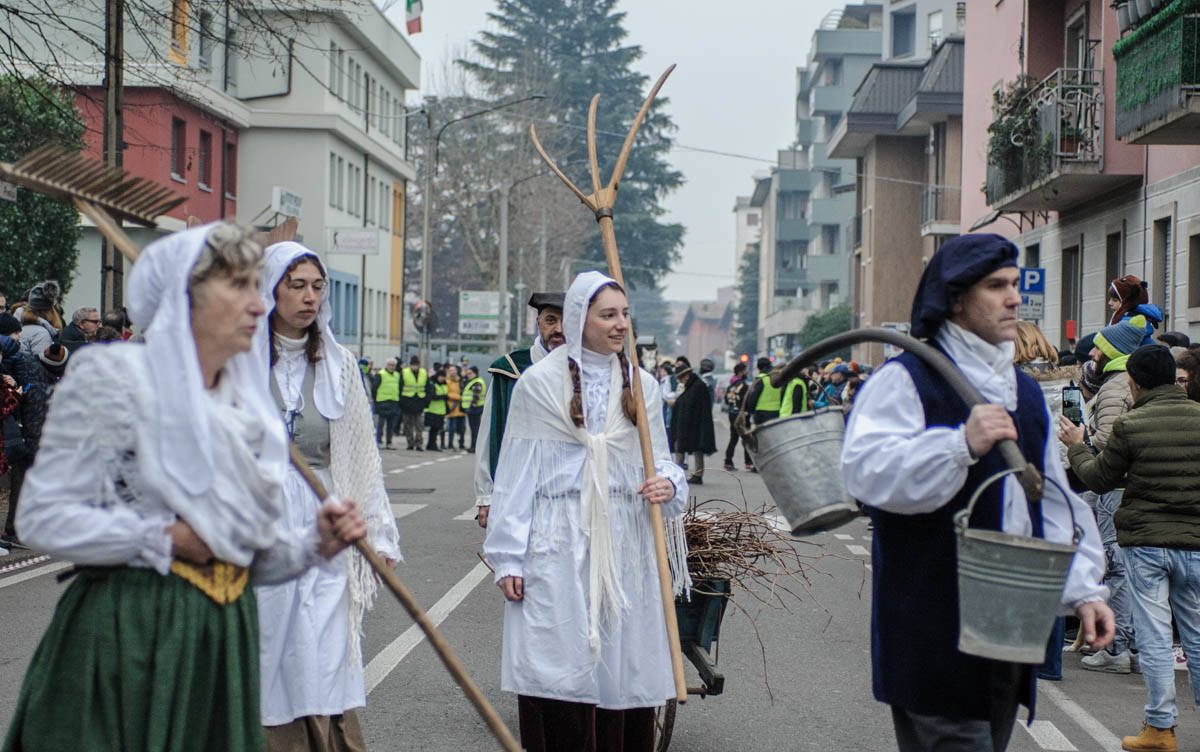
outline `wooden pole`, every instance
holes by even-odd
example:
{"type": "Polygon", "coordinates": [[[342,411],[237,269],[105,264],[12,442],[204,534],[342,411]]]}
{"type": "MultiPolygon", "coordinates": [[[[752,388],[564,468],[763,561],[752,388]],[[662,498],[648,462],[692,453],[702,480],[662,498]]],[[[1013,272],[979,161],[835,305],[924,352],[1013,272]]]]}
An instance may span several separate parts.
{"type": "MultiPolygon", "coordinates": [[[[613,223],[613,211],[618,185],[626,165],[636,134],[657,94],[675,66],[671,65],[660,77],[644,101],[625,139],[607,186],[601,184],[596,143],[596,114],[599,95],[594,96],[590,105],[588,121],[588,156],[594,193],[586,195],[568,178],[544,150],[537,136],[535,127],[531,124],[530,133],[535,149],[567,187],[594,213],[600,226],[610,276],[624,287],[624,283],[613,223]]],[[[670,569],[666,547],[664,523],[660,505],[650,503],[649,510],[653,534],[661,597],[677,701],[685,704],[687,696],[674,595],[672,591],[670,569]]],[[[634,399],[637,421],[637,428],[645,477],[653,477],[656,473],[633,332],[628,330],[625,345],[627,361],[633,365],[630,386],[634,399]]]]}

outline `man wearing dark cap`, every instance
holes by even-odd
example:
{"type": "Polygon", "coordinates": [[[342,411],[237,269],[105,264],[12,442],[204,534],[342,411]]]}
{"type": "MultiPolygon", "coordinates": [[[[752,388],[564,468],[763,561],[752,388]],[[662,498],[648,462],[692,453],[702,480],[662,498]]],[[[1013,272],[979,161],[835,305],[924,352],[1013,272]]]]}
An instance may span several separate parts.
{"type": "Polygon", "coordinates": [[[1200,623],[1200,485],[1200,403],[1189,400],[1184,389],[1175,383],[1175,362],[1168,348],[1158,345],[1144,345],[1132,352],[1125,365],[1133,401],[1132,407],[1114,421],[1107,445],[1095,455],[1083,441],[1083,428],[1060,421],[1059,436],[1068,446],[1068,461],[1079,479],[1097,494],[1125,488],[1115,519],[1117,541],[1123,553],[1128,584],[1132,595],[1132,616],[1147,699],[1141,733],[1123,738],[1124,750],[1177,750],[1174,728],[1177,717],[1172,639],[1172,611],[1185,651],[1196,705],[1200,702],[1200,623]]]}
{"type": "Polygon", "coordinates": [[[999,235],[963,235],[944,243],[926,266],[913,302],[910,332],[944,352],[989,403],[969,408],[940,375],[911,353],[904,353],[879,368],[858,392],[843,443],[842,468],[848,492],[865,505],[874,525],[872,636],[873,687],[875,698],[890,705],[900,752],[935,749],[997,752],[1006,749],[1020,703],[1032,710],[1036,688],[1031,665],[973,656],[958,650],[959,616],[954,517],[983,482],[1007,466],[996,444],[1003,439],[1015,440],[1025,458],[1048,478],[1042,500],[1029,499],[1012,475],[984,487],[972,517],[972,526],[1070,544],[1074,521],[1084,532],[1061,595],[1062,613],[1077,612],[1086,641],[1101,648],[1112,639],[1113,623],[1100,580],[1105,566],[1100,536],[1088,507],[1068,489],[1067,482],[1040,387],[1013,366],[1019,296],[1015,245],[999,235]]]}
{"type": "Polygon", "coordinates": [[[488,369],[493,377],[492,386],[485,399],[484,414],[490,417],[481,434],[482,444],[488,451],[478,453],[476,459],[475,486],[478,511],[477,519],[481,527],[486,527],[491,502],[492,484],[499,455],[512,391],[520,375],[534,363],[539,361],[552,350],[566,342],[562,324],[564,293],[550,292],[535,292],[529,297],[528,305],[537,311],[537,323],[538,333],[531,347],[513,351],[495,360],[488,369]]]}

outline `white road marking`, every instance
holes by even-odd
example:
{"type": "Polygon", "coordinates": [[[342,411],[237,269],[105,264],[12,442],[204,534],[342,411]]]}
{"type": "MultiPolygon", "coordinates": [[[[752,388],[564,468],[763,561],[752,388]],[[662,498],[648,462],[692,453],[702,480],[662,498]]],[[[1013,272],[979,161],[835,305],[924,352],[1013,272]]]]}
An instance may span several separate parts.
{"type": "Polygon", "coordinates": [[[398,474],[404,472],[407,468],[401,467],[403,468],[398,468],[388,471],[388,474],[398,474]]]}
{"type": "Polygon", "coordinates": [[[427,461],[411,466],[412,467],[422,467],[434,464],[434,461],[427,461]]]}
{"type": "Polygon", "coordinates": [[[424,504],[397,503],[390,504],[395,519],[399,519],[417,511],[428,505],[424,504]]]}
{"type": "Polygon", "coordinates": [[[0,580],[0,588],[11,586],[44,575],[55,573],[73,566],[72,562],[57,562],[50,564],[13,575],[0,580]]]}
{"type": "Polygon", "coordinates": [[[779,515],[766,515],[766,519],[778,530],[790,533],[791,531],[791,527],[787,522],[785,518],[779,515]]]}
{"type": "Polygon", "coordinates": [[[1076,702],[1071,699],[1058,687],[1051,683],[1038,681],[1038,692],[1046,697],[1086,732],[1099,745],[1097,749],[1103,752],[1119,752],[1122,748],[1120,739],[1110,731],[1097,719],[1076,702]]]}
{"type": "Polygon", "coordinates": [[[1042,749],[1057,752],[1077,752],[1077,749],[1052,722],[1044,720],[1035,720],[1030,727],[1019,720],[1015,723],[1026,731],[1042,749]]]}
{"type": "Polygon", "coordinates": [[[453,519],[457,521],[466,520],[474,520],[477,513],[477,507],[473,506],[454,518],[453,519]]]}
{"type": "MultiPolygon", "coordinates": [[[[425,635],[419,625],[413,624],[374,657],[364,669],[366,692],[370,693],[393,671],[412,649],[425,640],[425,635]]],[[[484,580],[491,572],[481,561],[426,612],[434,627],[440,625],[480,582],[484,580]]]]}
{"type": "Polygon", "coordinates": [[[847,545],[847,548],[851,554],[858,555],[867,555],[869,554],[868,550],[861,546],[857,545],[847,545]]]}
{"type": "Polygon", "coordinates": [[[835,537],[839,540],[854,540],[854,537],[851,535],[838,533],[834,533],[835,537]]]}

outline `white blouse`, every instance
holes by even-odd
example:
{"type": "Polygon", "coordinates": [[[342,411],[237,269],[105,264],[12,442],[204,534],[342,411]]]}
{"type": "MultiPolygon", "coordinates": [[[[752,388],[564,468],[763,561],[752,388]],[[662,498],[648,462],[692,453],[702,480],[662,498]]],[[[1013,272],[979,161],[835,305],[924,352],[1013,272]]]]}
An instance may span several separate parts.
{"type": "MultiPolygon", "coordinates": [[[[168,494],[187,494],[160,474],[152,474],[145,458],[158,444],[147,434],[157,410],[169,405],[170,395],[158,395],[153,388],[146,348],[140,344],[123,343],[88,348],[74,357],[67,374],[56,388],[35,463],[26,476],[16,522],[19,535],[30,547],[81,565],[146,567],[166,575],[172,562],[172,541],[165,529],[178,518],[167,502],[168,494]]],[[[324,560],[317,553],[318,536],[315,517],[307,527],[289,531],[272,522],[221,540],[204,540],[212,549],[229,552],[224,558],[238,565],[250,565],[254,582],[281,582],[324,560]]],[[[255,498],[274,509],[279,503],[280,486],[273,478],[257,477],[255,457],[227,444],[214,453],[218,471],[208,492],[190,501],[192,508],[204,508],[205,495],[245,493],[246,504],[244,518],[224,520],[218,529],[237,529],[239,521],[256,520],[255,498]]],[[[252,453],[263,428],[256,418],[239,407],[229,384],[220,383],[206,394],[210,409],[225,430],[239,433],[252,453]]],[[[227,505],[213,503],[209,514],[226,514],[227,505]]]]}

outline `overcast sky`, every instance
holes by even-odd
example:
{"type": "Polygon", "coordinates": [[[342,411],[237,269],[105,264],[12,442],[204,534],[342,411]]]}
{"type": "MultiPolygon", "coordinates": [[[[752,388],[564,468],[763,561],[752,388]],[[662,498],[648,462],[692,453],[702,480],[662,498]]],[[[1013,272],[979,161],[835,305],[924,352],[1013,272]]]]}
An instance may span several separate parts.
{"type": "MultiPolygon", "coordinates": [[[[734,220],[732,210],[736,195],[750,195],[752,174],[770,169],[776,149],[793,141],[795,68],[805,64],[813,32],[828,11],[846,4],[832,0],[752,0],[735,4],[724,0],[623,0],[618,8],[626,12],[627,43],[640,45],[645,55],[635,66],[653,81],[671,62],[679,65],[662,90],[670,99],[669,112],[678,128],[669,161],[684,174],[685,184],[665,199],[666,220],[681,223],[686,229],[681,261],[665,279],[665,296],[671,300],[715,300],[717,287],[735,284],[734,220]],[[684,146],[735,153],[751,158],[721,156],[688,150],[684,146]]],[[[422,58],[422,94],[439,92],[429,89],[430,74],[435,74],[489,23],[486,14],[496,8],[495,0],[424,0],[423,31],[409,38],[422,58]]],[[[404,1],[399,1],[389,15],[404,29],[404,1]]]]}

